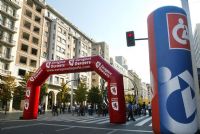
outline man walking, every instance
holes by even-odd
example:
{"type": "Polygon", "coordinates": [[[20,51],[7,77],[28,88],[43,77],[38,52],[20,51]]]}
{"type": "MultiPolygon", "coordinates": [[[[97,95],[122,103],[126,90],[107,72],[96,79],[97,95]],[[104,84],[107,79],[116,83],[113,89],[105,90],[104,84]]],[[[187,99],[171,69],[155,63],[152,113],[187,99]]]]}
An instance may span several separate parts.
{"type": "Polygon", "coordinates": [[[127,120],[128,122],[130,117],[134,122],[135,120],[135,118],[133,116],[133,107],[132,102],[129,102],[128,107],[128,115],[127,120]]]}

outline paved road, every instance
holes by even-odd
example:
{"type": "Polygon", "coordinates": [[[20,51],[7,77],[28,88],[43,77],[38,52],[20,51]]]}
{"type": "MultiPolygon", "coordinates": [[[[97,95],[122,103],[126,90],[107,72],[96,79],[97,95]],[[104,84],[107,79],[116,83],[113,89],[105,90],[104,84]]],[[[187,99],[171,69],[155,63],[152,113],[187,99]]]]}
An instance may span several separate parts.
{"type": "Polygon", "coordinates": [[[37,120],[27,120],[29,121],[14,119],[9,119],[3,118],[5,119],[0,119],[0,126],[1,130],[0,133],[3,134],[150,134],[154,132],[152,132],[151,121],[151,117],[147,116],[135,117],[137,121],[129,121],[125,124],[110,124],[109,121],[109,117],[104,117],[95,115],[93,116],[76,116],[78,115],[73,116],[70,114],[62,114],[58,116],[53,116],[49,113],[48,113],[44,115],[40,115],[37,120]]]}

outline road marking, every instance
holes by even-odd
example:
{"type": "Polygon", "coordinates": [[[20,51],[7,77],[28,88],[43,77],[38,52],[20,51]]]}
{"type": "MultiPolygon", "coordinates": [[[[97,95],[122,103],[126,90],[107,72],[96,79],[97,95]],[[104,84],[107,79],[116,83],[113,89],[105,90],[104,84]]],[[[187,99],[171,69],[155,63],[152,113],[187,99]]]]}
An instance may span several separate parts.
{"type": "Polygon", "coordinates": [[[43,123],[38,123],[36,124],[24,125],[18,126],[14,126],[1,128],[1,130],[7,130],[12,129],[26,127],[28,127],[40,125],[43,123]]]}
{"type": "Polygon", "coordinates": [[[101,127],[96,127],[82,126],[77,126],[79,125],[75,126],[69,125],[55,124],[44,123],[40,123],[40,124],[50,126],[62,126],[71,127],[84,128],[93,129],[108,130],[125,131],[124,132],[128,131],[126,132],[134,132],[149,133],[153,133],[153,131],[144,130],[140,130],[126,129],[120,129],[122,128],[116,129],[101,127]]]}
{"type": "Polygon", "coordinates": [[[66,128],[55,130],[58,132],[59,131],[68,130],[75,127],[72,127],[74,126],[66,128]]]}
{"type": "Polygon", "coordinates": [[[144,124],[152,119],[152,117],[150,117],[136,124],[135,126],[140,126],[144,125],[144,124]]]}
{"type": "Polygon", "coordinates": [[[108,134],[112,134],[116,132],[118,130],[113,130],[107,133],[108,134]]]}
{"type": "Polygon", "coordinates": [[[102,121],[96,124],[101,124],[108,123],[111,121],[109,120],[104,120],[106,121],[102,121]]]}
{"type": "MultiPolygon", "coordinates": [[[[148,116],[141,116],[143,117],[135,118],[135,121],[143,120],[142,119],[148,116]]],[[[134,122],[134,121],[130,120],[129,122],[125,122],[127,123],[123,125],[129,125],[134,122]]]]}
{"type": "Polygon", "coordinates": [[[100,122],[106,120],[108,120],[108,118],[105,118],[101,119],[97,119],[92,121],[84,122],[87,123],[93,123],[100,122]]]}

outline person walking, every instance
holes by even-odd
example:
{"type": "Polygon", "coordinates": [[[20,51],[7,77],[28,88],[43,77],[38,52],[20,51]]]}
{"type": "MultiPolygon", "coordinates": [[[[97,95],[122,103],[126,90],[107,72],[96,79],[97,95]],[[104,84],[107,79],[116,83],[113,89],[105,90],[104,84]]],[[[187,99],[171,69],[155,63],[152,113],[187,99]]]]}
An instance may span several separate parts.
{"type": "Polygon", "coordinates": [[[151,116],[151,110],[152,110],[150,102],[148,104],[148,108],[149,116],[151,116]]]}
{"type": "Polygon", "coordinates": [[[128,115],[127,120],[128,122],[130,117],[134,122],[135,120],[135,118],[133,116],[133,107],[132,102],[129,102],[128,105],[128,115]]]}

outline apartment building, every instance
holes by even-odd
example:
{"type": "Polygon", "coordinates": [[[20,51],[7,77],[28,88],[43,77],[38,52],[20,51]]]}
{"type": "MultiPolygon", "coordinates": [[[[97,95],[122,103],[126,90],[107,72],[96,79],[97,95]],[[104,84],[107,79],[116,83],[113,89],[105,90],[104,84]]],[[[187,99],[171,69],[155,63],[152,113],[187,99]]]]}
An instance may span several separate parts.
{"type": "Polygon", "coordinates": [[[0,0],[0,75],[3,76],[9,75],[13,75],[14,71],[15,55],[16,55],[17,43],[19,28],[20,17],[21,7],[21,1],[19,0],[0,0]]]}
{"type": "MultiPolygon", "coordinates": [[[[96,55],[102,56],[104,59],[105,60],[109,63],[109,46],[104,42],[94,42],[92,45],[92,54],[93,56],[96,55]]],[[[105,86],[106,81],[100,77],[97,73],[93,71],[92,74],[92,81],[91,85],[95,87],[99,87],[99,89],[105,88],[106,84],[105,86]]]]}
{"type": "MultiPolygon", "coordinates": [[[[114,57],[113,59],[111,56],[110,60],[110,64],[118,71],[123,75],[126,76],[128,76],[128,71],[125,67],[124,69],[124,66],[123,66],[116,61],[114,57]]],[[[125,94],[128,93],[129,89],[128,84],[129,78],[125,77],[123,77],[123,81],[124,85],[125,94]]]]}
{"type": "Polygon", "coordinates": [[[20,79],[20,76],[24,76],[26,72],[30,72],[34,71],[39,67],[41,63],[40,62],[41,48],[42,44],[43,26],[44,18],[45,4],[44,0],[24,0],[22,7],[19,36],[17,50],[15,66],[15,76],[18,76],[20,79]]]}
{"type": "Polygon", "coordinates": [[[200,87],[200,23],[196,24],[194,36],[194,49],[195,59],[197,67],[198,77],[199,85],[200,87]]]}
{"type": "MultiPolygon", "coordinates": [[[[93,41],[82,32],[75,26],[64,17],[57,11],[55,9],[48,5],[46,5],[44,24],[43,33],[43,39],[41,53],[41,58],[43,61],[48,60],[59,60],[76,58],[81,57],[91,56],[91,48],[93,41]]],[[[52,103],[56,103],[57,93],[58,95],[59,90],[61,87],[61,83],[69,83],[67,84],[70,88],[75,89],[77,88],[77,81],[72,81],[79,78],[86,83],[88,89],[92,88],[91,87],[91,72],[82,72],[82,73],[60,74],[53,75],[49,77],[48,84],[49,84],[48,88],[49,98],[45,98],[46,104],[52,105],[52,103]]]]}

